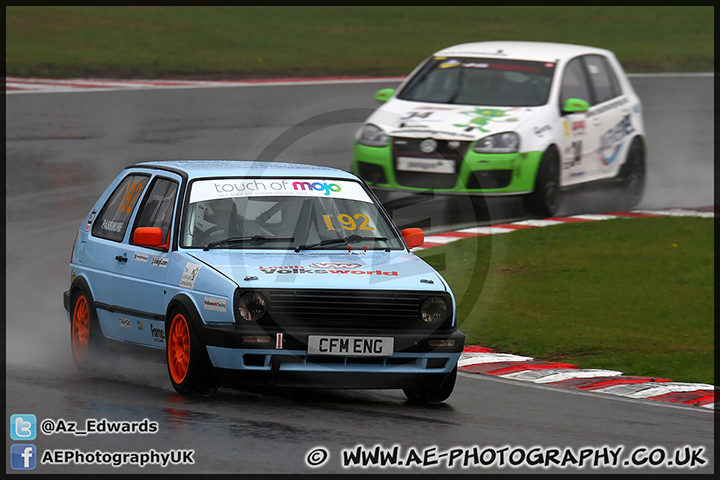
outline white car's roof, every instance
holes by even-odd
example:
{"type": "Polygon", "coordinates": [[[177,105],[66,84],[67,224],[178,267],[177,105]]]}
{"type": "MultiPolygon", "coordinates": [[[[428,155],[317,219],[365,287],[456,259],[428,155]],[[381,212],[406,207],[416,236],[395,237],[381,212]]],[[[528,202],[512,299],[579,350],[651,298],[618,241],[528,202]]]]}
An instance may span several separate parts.
{"type": "Polygon", "coordinates": [[[606,55],[610,54],[609,50],[586,46],[568,44],[541,42],[513,41],[491,41],[460,44],[445,48],[435,53],[434,56],[456,56],[487,57],[552,62],[569,60],[579,55],[590,54],[601,54],[606,55]]]}

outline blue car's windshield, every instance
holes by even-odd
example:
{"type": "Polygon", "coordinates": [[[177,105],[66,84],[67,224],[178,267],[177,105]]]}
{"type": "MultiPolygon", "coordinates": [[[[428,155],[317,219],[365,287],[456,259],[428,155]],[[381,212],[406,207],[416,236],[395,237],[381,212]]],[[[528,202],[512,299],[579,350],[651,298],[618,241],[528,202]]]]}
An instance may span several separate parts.
{"type": "Polygon", "coordinates": [[[410,80],[398,95],[400,99],[419,102],[487,106],[539,106],[547,103],[553,74],[555,67],[555,63],[464,57],[436,57],[430,59],[410,80]]]}
{"type": "Polygon", "coordinates": [[[360,184],[354,181],[329,179],[265,178],[224,178],[193,181],[190,186],[189,202],[185,210],[180,245],[185,248],[200,248],[291,249],[299,251],[306,249],[346,249],[349,245],[353,250],[376,249],[402,249],[404,246],[396,231],[360,184]]]}

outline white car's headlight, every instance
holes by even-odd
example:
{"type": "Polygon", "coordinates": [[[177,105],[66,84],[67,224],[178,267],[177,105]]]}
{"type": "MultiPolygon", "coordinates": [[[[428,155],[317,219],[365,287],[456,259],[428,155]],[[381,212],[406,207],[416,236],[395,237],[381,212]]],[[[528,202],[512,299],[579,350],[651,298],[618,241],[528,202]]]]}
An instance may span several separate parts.
{"type": "Polygon", "coordinates": [[[372,124],[366,124],[361,130],[358,138],[358,142],[364,145],[376,147],[385,147],[388,143],[388,136],[382,129],[372,124]]]}
{"type": "Polygon", "coordinates": [[[476,144],[473,150],[478,153],[515,153],[519,151],[520,140],[518,134],[514,132],[507,132],[503,133],[497,134],[480,139],[476,144]]]}

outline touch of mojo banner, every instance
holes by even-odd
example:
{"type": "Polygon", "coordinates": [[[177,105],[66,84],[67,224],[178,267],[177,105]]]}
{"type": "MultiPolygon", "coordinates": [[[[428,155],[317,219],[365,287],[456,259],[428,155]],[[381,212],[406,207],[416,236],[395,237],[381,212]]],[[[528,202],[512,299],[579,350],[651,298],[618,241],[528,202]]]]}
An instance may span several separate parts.
{"type": "Polygon", "coordinates": [[[295,178],[291,179],[243,178],[229,178],[197,181],[193,183],[190,198],[190,204],[214,199],[259,196],[294,196],[336,198],[354,200],[371,203],[372,201],[361,185],[357,182],[332,179],[295,178]]]}

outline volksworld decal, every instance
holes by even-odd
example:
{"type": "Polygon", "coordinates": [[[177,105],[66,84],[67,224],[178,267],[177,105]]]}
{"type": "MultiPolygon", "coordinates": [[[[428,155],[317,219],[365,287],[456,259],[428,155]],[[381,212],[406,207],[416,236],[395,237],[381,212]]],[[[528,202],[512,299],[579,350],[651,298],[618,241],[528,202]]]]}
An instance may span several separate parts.
{"type": "Polygon", "coordinates": [[[369,270],[358,270],[349,268],[343,269],[312,269],[301,266],[267,267],[259,267],[260,271],[268,275],[279,274],[279,275],[296,274],[328,274],[345,275],[349,274],[354,275],[398,276],[398,271],[387,271],[377,270],[373,271],[369,270]]]}

